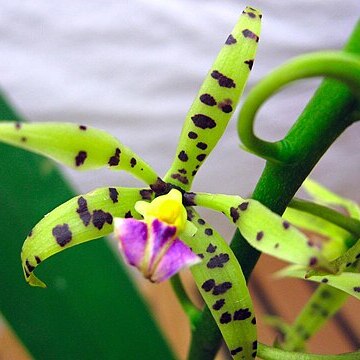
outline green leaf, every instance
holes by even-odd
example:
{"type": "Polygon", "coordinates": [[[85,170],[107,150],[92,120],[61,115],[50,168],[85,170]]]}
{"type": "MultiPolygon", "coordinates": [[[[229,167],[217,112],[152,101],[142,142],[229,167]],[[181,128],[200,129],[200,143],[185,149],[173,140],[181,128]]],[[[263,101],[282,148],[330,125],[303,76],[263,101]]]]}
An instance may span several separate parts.
{"type": "MultiPolygon", "coordinates": [[[[96,355],[100,359],[137,358],[170,359],[174,358],[154,322],[152,316],[124,271],[118,259],[104,240],[95,241],[72,249],[51,259],[38,270],[45,273],[49,288],[41,289],[30,287],[24,282],[20,261],[20,254],[22,242],[31,228],[45,214],[74,195],[72,191],[55,167],[47,160],[15,148],[0,144],[0,182],[2,190],[0,194],[0,225],[2,233],[0,247],[0,260],[2,267],[0,274],[0,310],[7,322],[35,359],[91,359],[96,355]]],[[[8,105],[0,92],[0,119],[20,119],[8,105]]]]}
{"type": "Polygon", "coordinates": [[[300,266],[293,265],[286,268],[275,274],[280,277],[285,277],[285,276],[305,279],[319,283],[324,283],[337,289],[341,290],[354,297],[360,300],[360,273],[348,272],[344,272],[340,274],[334,275],[329,274],[321,276],[320,275],[316,276],[307,277],[308,269],[300,266]]]}
{"type": "Polygon", "coordinates": [[[204,219],[199,216],[194,209],[188,208],[188,216],[199,229],[194,236],[186,236],[182,235],[181,237],[192,249],[196,253],[204,260],[200,263],[190,268],[198,288],[204,300],[212,314],[234,359],[253,358],[256,356],[257,343],[256,322],[254,310],[252,302],[242,270],[229,246],[216,230],[211,227],[204,219]]]}
{"type": "Polygon", "coordinates": [[[33,272],[36,267],[42,262],[53,255],[74,246],[88,241],[93,240],[113,232],[113,217],[140,217],[134,210],[135,203],[141,199],[141,189],[131,189],[115,187],[109,188],[101,188],[87,194],[75,197],[56,208],[44,217],[30,232],[23,245],[21,256],[24,273],[26,279],[30,285],[45,287],[45,284],[36,277],[33,272]]]}
{"type": "Polygon", "coordinates": [[[165,177],[166,181],[174,184],[184,189],[189,190],[194,177],[199,169],[222,136],[239,100],[251,71],[258,43],[261,25],[261,12],[248,6],[243,12],[211,68],[200,89],[186,117],[173,163],[165,177]]]}
{"type": "Polygon", "coordinates": [[[158,178],[153,169],[138,156],[120,142],[114,137],[104,131],[90,127],[69,123],[41,123],[25,124],[17,122],[5,122],[0,125],[0,141],[44,155],[77,170],[82,170],[95,169],[106,166],[113,170],[124,170],[139,178],[148,184],[155,184],[158,178]]]}
{"type": "Polygon", "coordinates": [[[223,213],[226,216],[236,225],[249,244],[258,250],[278,258],[292,263],[304,265],[310,267],[325,269],[331,272],[334,272],[328,261],[322,254],[319,248],[315,246],[299,231],[289,223],[257,201],[250,199],[244,199],[238,196],[206,194],[204,193],[197,193],[193,200],[197,205],[204,206],[223,213]]]}

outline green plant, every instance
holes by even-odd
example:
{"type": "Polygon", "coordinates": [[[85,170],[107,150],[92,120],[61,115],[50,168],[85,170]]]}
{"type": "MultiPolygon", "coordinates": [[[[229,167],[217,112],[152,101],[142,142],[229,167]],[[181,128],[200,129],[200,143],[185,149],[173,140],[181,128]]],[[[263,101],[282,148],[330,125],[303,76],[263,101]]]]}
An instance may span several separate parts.
{"type": "MultiPolygon", "coordinates": [[[[300,57],[282,66],[260,82],[250,93],[241,110],[238,125],[239,135],[246,149],[269,161],[251,200],[236,196],[189,192],[194,177],[222,135],[240,97],[253,64],[259,36],[261,13],[255,9],[247,7],[225,44],[209,73],[186,118],[173,164],[164,178],[160,178],[148,164],[116,139],[104,132],[86,126],[63,123],[26,124],[12,122],[0,124],[0,140],[52,158],[76,169],[83,170],[107,166],[111,169],[128,171],[146,183],[146,188],[129,189],[115,186],[97,189],[88,194],[75,197],[53,210],[32,229],[24,243],[21,256],[25,278],[31,285],[45,286],[34,274],[35,268],[47,258],[68,248],[114,232],[120,243],[120,249],[126,261],[140,270],[145,277],[155,282],[165,280],[183,267],[190,265],[194,279],[208,309],[203,312],[196,309],[188,298],[177,275],[172,278],[173,287],[190,320],[193,332],[193,339],[189,359],[211,359],[218,348],[219,330],[233,358],[253,359],[257,352],[256,318],[246,283],[261,251],[297,265],[284,270],[282,275],[308,278],[323,283],[309,304],[326,286],[334,295],[320,307],[327,315],[316,316],[315,326],[309,327],[307,335],[313,335],[321,323],[338,309],[344,297],[341,290],[359,298],[360,276],[358,272],[359,246],[356,241],[360,232],[359,208],[308,180],[308,188],[313,196],[328,204],[345,205],[351,211],[350,218],[318,205],[291,199],[320,157],[342,131],[357,119],[357,102],[346,86],[328,81],[283,140],[273,143],[263,141],[253,134],[253,121],[257,110],[268,97],[287,83],[304,77],[329,76],[346,83],[354,95],[359,96],[360,61],[358,56],[341,52],[318,53],[300,57]],[[225,241],[195,210],[194,206],[204,206],[224,214],[239,229],[230,248],[225,241]],[[279,216],[287,207],[308,215],[296,215],[295,219],[308,226],[314,226],[313,216],[322,218],[322,223],[314,228],[321,233],[325,229],[331,237],[330,246],[324,249],[315,246],[290,223],[291,212],[283,218],[279,216]],[[322,104],[323,98],[334,96],[334,104],[322,104]],[[311,107],[316,107],[316,115],[321,114],[317,122],[311,121],[315,111],[311,107]],[[340,232],[331,230],[332,223],[341,228],[340,232]]],[[[282,350],[260,345],[258,355],[264,359],[301,358],[317,359],[321,356],[284,351],[302,349],[307,338],[294,327],[283,324],[285,340],[276,344],[282,350]]],[[[360,27],[358,25],[349,43],[348,50],[358,52],[360,27]]],[[[311,315],[307,305],[297,321],[304,327],[311,315]]],[[[359,353],[351,353],[338,358],[355,358],[359,353]]]]}

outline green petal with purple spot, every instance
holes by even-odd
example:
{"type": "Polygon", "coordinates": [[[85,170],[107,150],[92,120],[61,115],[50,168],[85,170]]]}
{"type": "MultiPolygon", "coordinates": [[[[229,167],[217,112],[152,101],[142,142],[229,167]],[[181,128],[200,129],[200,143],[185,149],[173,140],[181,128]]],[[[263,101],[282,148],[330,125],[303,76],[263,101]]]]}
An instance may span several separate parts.
{"type": "Polygon", "coordinates": [[[190,189],[192,181],[198,170],[215,146],[223,134],[229,121],[233,114],[251,71],[256,53],[261,27],[261,12],[248,6],[243,12],[211,68],[186,116],[173,164],[165,177],[166,181],[174,184],[186,190],[190,189]]]}
{"type": "Polygon", "coordinates": [[[87,194],[75,197],[56,208],[48,214],[35,226],[26,239],[23,245],[21,255],[22,264],[26,280],[32,285],[45,287],[45,284],[36,277],[33,272],[36,267],[42,262],[51,256],[57,253],[76,245],[99,238],[112,232],[113,230],[113,217],[122,217],[139,216],[134,209],[134,204],[142,198],[140,193],[141,189],[132,189],[117,187],[101,188],[87,194]]]}
{"type": "MultiPolygon", "coordinates": [[[[356,272],[345,272],[335,275],[313,276],[306,279],[312,281],[319,283],[324,283],[335,288],[343,291],[353,296],[358,299],[360,299],[360,273],[356,272]]],[[[276,273],[276,276],[283,277],[292,277],[305,279],[306,276],[309,269],[299,266],[292,265],[276,273]]]]}
{"type": "Polygon", "coordinates": [[[44,155],[77,170],[97,169],[106,166],[113,170],[125,170],[148,184],[155,184],[158,178],[155,172],[149,165],[113,136],[102,130],[90,127],[68,123],[35,123],[31,124],[8,122],[4,122],[0,124],[0,141],[37,153],[44,155]]]}
{"type": "Polygon", "coordinates": [[[232,251],[229,246],[219,233],[208,224],[204,219],[199,216],[194,209],[188,208],[188,216],[198,229],[194,236],[181,235],[181,239],[196,253],[204,260],[201,263],[190,268],[197,286],[203,298],[214,318],[228,348],[234,359],[242,359],[242,355],[246,359],[251,359],[255,357],[257,346],[257,337],[256,320],[251,297],[241,268],[232,251]]]}
{"type": "Polygon", "coordinates": [[[299,231],[289,223],[257,201],[250,199],[244,199],[238,196],[206,194],[196,194],[194,200],[197,205],[204,206],[224,213],[239,229],[244,238],[255,248],[260,251],[289,262],[316,268],[326,269],[334,274],[335,271],[329,262],[323,255],[320,249],[309,242],[305,235],[299,231]]]}

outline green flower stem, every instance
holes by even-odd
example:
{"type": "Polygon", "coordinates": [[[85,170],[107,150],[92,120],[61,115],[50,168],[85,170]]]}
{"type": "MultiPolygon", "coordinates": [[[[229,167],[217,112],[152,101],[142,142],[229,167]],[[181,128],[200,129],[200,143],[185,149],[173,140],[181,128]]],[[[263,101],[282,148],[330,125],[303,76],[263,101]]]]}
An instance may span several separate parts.
{"type": "Polygon", "coordinates": [[[188,296],[186,291],[178,274],[174,275],[170,280],[172,287],[183,310],[188,317],[190,322],[191,327],[193,330],[195,326],[200,317],[201,313],[201,311],[195,307],[191,300],[188,296]]]}
{"type": "Polygon", "coordinates": [[[360,351],[335,355],[325,355],[311,354],[295,352],[286,351],[268,346],[263,344],[259,344],[258,353],[258,357],[265,360],[354,360],[359,359],[360,355],[360,351]]]}
{"type": "Polygon", "coordinates": [[[239,114],[238,129],[238,133],[241,140],[247,149],[259,156],[272,161],[280,162],[289,164],[304,158],[309,150],[308,146],[312,139],[303,138],[301,142],[294,142],[287,138],[283,140],[275,142],[270,142],[262,140],[254,134],[254,124],[255,116],[258,110],[267,99],[274,94],[285,85],[296,80],[306,78],[320,76],[330,77],[346,83],[356,96],[360,100],[360,57],[342,52],[321,52],[319,53],[307,54],[291,60],[274,71],[255,86],[249,94],[239,114]]]}
{"type": "Polygon", "coordinates": [[[289,203],[289,207],[305,212],[309,213],[328,221],[342,228],[350,233],[356,237],[357,239],[360,238],[360,221],[350,217],[344,215],[332,209],[322,205],[312,202],[300,199],[295,198],[289,203]]]}
{"type": "MultiPolygon", "coordinates": [[[[323,82],[293,127],[286,136],[286,140],[292,143],[294,148],[302,148],[302,142],[306,140],[307,144],[306,155],[303,160],[291,167],[279,164],[268,162],[253,193],[253,198],[259,201],[276,213],[282,214],[300,186],[324,153],[334,141],[352,122],[351,115],[356,106],[356,101],[347,86],[330,79],[323,82]]],[[[188,360],[204,360],[213,359],[219,347],[221,339],[219,332],[209,310],[206,307],[195,330],[194,329],[188,360]]],[[[249,279],[252,271],[258,260],[260,253],[249,245],[237,230],[231,243],[231,247],[241,266],[245,277],[249,279]]],[[[360,53],[360,22],[358,22],[345,48],[346,52],[360,53]]]]}

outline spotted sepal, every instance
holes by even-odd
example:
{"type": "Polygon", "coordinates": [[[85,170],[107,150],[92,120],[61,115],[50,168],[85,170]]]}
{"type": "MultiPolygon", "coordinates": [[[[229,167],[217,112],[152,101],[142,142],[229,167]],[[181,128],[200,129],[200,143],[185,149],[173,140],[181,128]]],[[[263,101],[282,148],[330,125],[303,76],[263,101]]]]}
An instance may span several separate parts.
{"type": "Polygon", "coordinates": [[[134,208],[135,203],[143,198],[144,190],[115,187],[101,188],[87,194],[75,197],[56,208],[44,217],[31,231],[25,241],[22,248],[21,257],[24,274],[27,282],[31,285],[45,287],[45,284],[34,275],[34,269],[44,260],[57,253],[73,246],[107,235],[113,231],[113,217],[139,217],[134,208]]]}
{"type": "Polygon", "coordinates": [[[347,249],[347,244],[353,237],[345,230],[332,223],[311,214],[291,208],[287,208],[283,216],[284,219],[295,226],[312,234],[322,240],[320,243],[322,247],[322,253],[327,259],[332,260],[344,253],[347,249]]]}
{"type": "Polygon", "coordinates": [[[244,237],[253,247],[260,251],[286,261],[297,264],[304,265],[310,268],[317,268],[326,269],[334,274],[334,271],[329,262],[322,254],[320,249],[316,246],[304,235],[289,223],[257,201],[250,199],[243,199],[239,196],[219,195],[199,193],[194,195],[193,202],[198,205],[207,207],[224,213],[229,219],[233,223],[237,226],[244,237]]]}
{"type": "Polygon", "coordinates": [[[32,124],[13,122],[4,122],[0,124],[0,141],[34,152],[44,155],[77,170],[97,169],[106,166],[114,170],[125,170],[148,184],[155,184],[158,178],[153,169],[137,155],[111,135],[102,130],[80,125],[69,123],[32,123],[32,124]]]}
{"type": "Polygon", "coordinates": [[[308,269],[301,266],[296,265],[292,265],[276,273],[276,276],[283,277],[289,277],[300,278],[305,279],[319,283],[324,283],[337,289],[341,290],[350,295],[356,297],[354,298],[360,299],[360,273],[356,272],[344,272],[340,274],[334,275],[329,274],[322,276],[314,276],[307,278],[308,269]]]}
{"type": "Polygon", "coordinates": [[[193,178],[222,135],[235,109],[244,88],[252,67],[258,43],[261,24],[261,12],[248,6],[244,11],[225,43],[203,83],[186,117],[173,163],[165,178],[167,182],[170,182],[186,190],[190,189],[193,178]]]}
{"type": "MultiPolygon", "coordinates": [[[[306,343],[324,324],[331,317],[340,309],[348,297],[348,294],[325,284],[321,284],[315,291],[293,324],[284,326],[280,330],[280,335],[277,340],[276,345],[283,350],[292,351],[304,351],[306,343]]],[[[277,324],[273,323],[273,328],[278,329],[277,324]]]]}
{"type": "Polygon", "coordinates": [[[181,235],[182,240],[204,261],[190,268],[198,288],[204,300],[212,314],[234,359],[250,359],[256,357],[257,345],[256,320],[251,298],[241,268],[232,251],[222,237],[202,218],[198,215],[194,209],[188,207],[188,217],[198,228],[197,232],[192,236],[181,235]]]}

